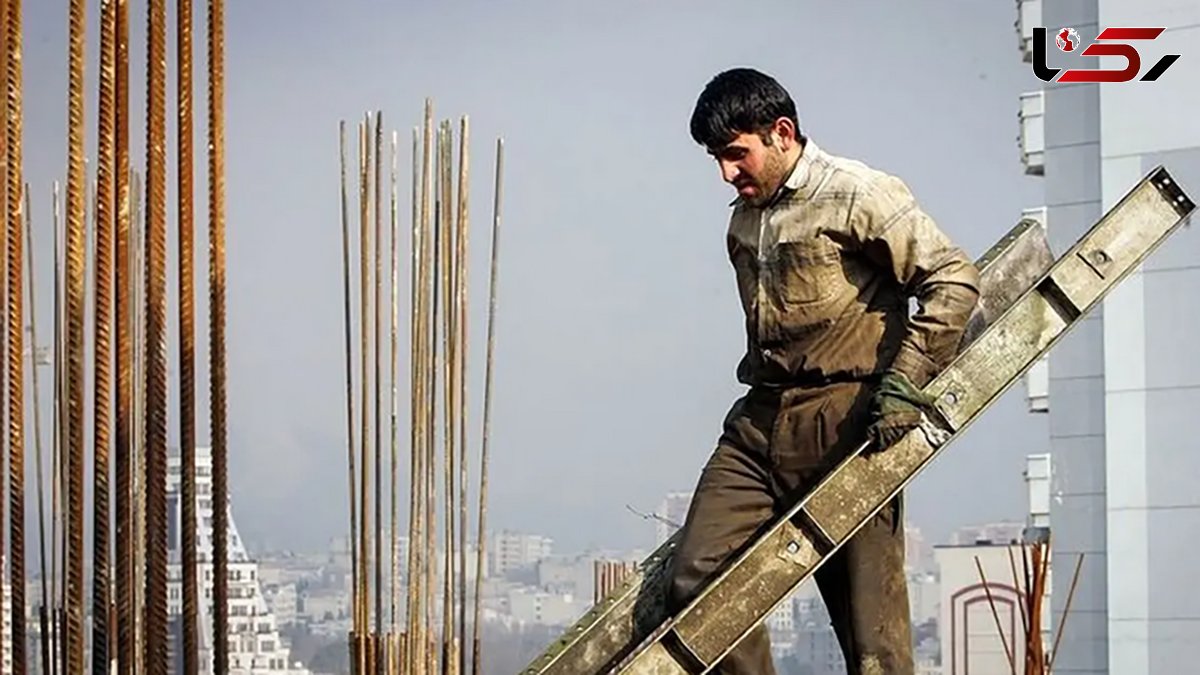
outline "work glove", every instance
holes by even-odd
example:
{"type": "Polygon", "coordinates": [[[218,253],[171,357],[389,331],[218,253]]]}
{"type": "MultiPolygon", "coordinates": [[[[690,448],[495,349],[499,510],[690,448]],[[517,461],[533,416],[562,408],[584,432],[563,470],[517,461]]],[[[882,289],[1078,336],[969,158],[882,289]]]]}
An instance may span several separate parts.
{"type": "Polygon", "coordinates": [[[872,393],[870,405],[870,425],[868,429],[868,438],[874,445],[876,450],[884,450],[895,443],[910,431],[920,425],[923,411],[933,409],[934,398],[926,394],[902,373],[897,371],[889,371],[883,375],[879,384],[872,393]]]}

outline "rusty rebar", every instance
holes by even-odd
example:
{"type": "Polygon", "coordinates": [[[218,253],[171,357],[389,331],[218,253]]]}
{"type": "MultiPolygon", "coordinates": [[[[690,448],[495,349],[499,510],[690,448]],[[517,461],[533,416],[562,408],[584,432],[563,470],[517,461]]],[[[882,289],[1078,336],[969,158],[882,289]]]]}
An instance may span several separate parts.
{"type": "Polygon", "coordinates": [[[83,508],[84,490],[84,326],[85,304],[84,272],[86,253],[84,138],[84,66],[86,3],[82,0],[72,0],[70,5],[69,100],[69,146],[67,198],[66,273],[66,362],[67,428],[65,453],[68,478],[66,503],[68,513],[66,553],[68,560],[66,575],[66,634],[69,672],[82,673],[84,668],[84,581],[83,574],[84,532],[83,508]]]}
{"type": "Polygon", "coordinates": [[[193,105],[192,30],[193,12],[191,0],[176,0],[178,126],[177,193],[179,328],[180,350],[180,412],[181,478],[182,617],[183,639],[182,667],[184,675],[197,675],[199,671],[199,591],[197,564],[195,385],[194,239],[193,174],[193,105]]]}
{"type": "MultiPolygon", "coordinates": [[[[166,253],[166,164],[165,160],[166,0],[150,0],[148,20],[146,172],[147,195],[145,247],[145,311],[144,322],[146,353],[144,404],[146,474],[146,530],[145,666],[150,675],[166,675],[169,668],[167,618],[167,569],[168,561],[166,505],[167,451],[167,342],[166,253]]],[[[215,510],[220,510],[220,501],[214,498],[215,510]]]]}
{"type": "Polygon", "coordinates": [[[474,605],[472,675],[481,675],[482,641],[481,635],[482,581],[484,571],[486,540],[486,511],[488,488],[489,449],[495,336],[495,317],[497,302],[497,290],[499,235],[501,218],[503,158],[503,140],[497,138],[494,174],[493,212],[492,223],[489,292],[486,351],[485,380],[483,412],[483,427],[481,437],[480,488],[478,500],[477,549],[474,605]]]}
{"type": "MultiPolygon", "coordinates": [[[[12,26],[9,11],[10,0],[0,0],[0,32],[5,36],[0,47],[0,80],[3,91],[0,95],[0,251],[7,251],[7,232],[13,211],[9,190],[12,176],[20,174],[20,165],[11,164],[10,143],[19,147],[20,138],[11,134],[9,110],[14,90],[19,100],[20,92],[10,86],[12,71],[10,65],[13,61],[12,56],[19,44],[8,39],[12,26]]],[[[4,534],[2,525],[4,521],[4,481],[0,479],[0,552],[4,551],[4,534]]],[[[0,334],[8,313],[0,309],[0,334]]],[[[6,369],[0,369],[0,392],[4,387],[6,369]]],[[[0,305],[6,304],[7,296],[0,292],[0,305]]],[[[13,8],[17,15],[16,21],[19,21],[19,8],[13,8]]],[[[5,413],[0,405],[0,420],[5,413]]],[[[16,31],[19,36],[21,30],[18,24],[16,31]]],[[[15,626],[16,620],[15,615],[11,620],[15,626]]],[[[0,259],[0,269],[5,261],[0,259]]],[[[19,55],[15,61],[19,67],[19,55]]],[[[7,276],[0,273],[0,278],[7,276]]],[[[14,7],[20,3],[13,2],[14,7]]]]}
{"type": "Polygon", "coordinates": [[[98,147],[95,249],[94,365],[93,420],[94,463],[93,476],[93,590],[92,671],[95,675],[108,675],[110,658],[108,651],[109,636],[108,613],[110,584],[109,557],[109,466],[111,391],[110,374],[114,212],[115,144],[115,114],[116,6],[114,0],[101,0],[100,54],[97,143],[98,147]]]}
{"type": "MultiPolygon", "coordinates": [[[[357,605],[359,609],[359,632],[365,636],[369,631],[369,539],[370,531],[369,488],[370,484],[369,443],[369,358],[368,323],[370,296],[369,287],[370,274],[369,259],[370,252],[368,207],[369,131],[369,118],[359,126],[359,199],[360,233],[359,251],[360,255],[360,304],[359,327],[360,347],[361,455],[360,498],[361,514],[359,563],[360,569],[357,605]]],[[[365,652],[359,655],[359,673],[367,673],[367,660],[365,652]]]]}
{"type": "Polygon", "coordinates": [[[210,392],[213,471],[214,539],[214,630],[215,654],[214,673],[224,675],[228,672],[228,532],[229,528],[228,503],[229,495],[228,478],[226,364],[226,295],[224,143],[225,139],[224,108],[225,101],[224,66],[225,45],[224,0],[209,0],[208,8],[209,218],[210,252],[209,270],[210,316],[210,392]]]}
{"type": "Polygon", "coordinates": [[[8,361],[7,380],[9,401],[8,412],[10,527],[9,569],[13,580],[11,587],[11,632],[14,672],[19,675],[25,673],[24,492],[23,392],[22,315],[22,198],[23,180],[22,149],[22,127],[21,0],[10,0],[5,19],[8,52],[5,65],[7,88],[6,106],[7,212],[6,250],[7,254],[7,339],[8,361]]]}
{"type": "Polygon", "coordinates": [[[130,215],[129,116],[128,9],[127,0],[115,0],[116,10],[115,81],[116,201],[115,242],[116,258],[114,322],[116,326],[116,415],[115,453],[116,595],[117,653],[118,675],[131,675],[134,671],[134,633],[136,620],[134,613],[132,474],[133,449],[131,419],[133,396],[132,362],[133,352],[130,318],[131,303],[130,292],[130,215]]]}

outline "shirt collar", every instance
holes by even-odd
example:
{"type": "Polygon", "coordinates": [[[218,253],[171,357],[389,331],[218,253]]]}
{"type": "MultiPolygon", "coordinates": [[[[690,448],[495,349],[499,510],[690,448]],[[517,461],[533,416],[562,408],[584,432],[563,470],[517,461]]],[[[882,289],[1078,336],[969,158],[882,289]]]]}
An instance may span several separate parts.
{"type": "MultiPolygon", "coordinates": [[[[775,204],[784,196],[795,192],[800,199],[810,198],[815,189],[817,183],[813,180],[817,173],[815,165],[820,161],[824,151],[809,137],[805,141],[801,156],[783,184],[767,205],[769,207],[775,204]]],[[[738,206],[745,202],[739,194],[729,205],[738,206]]]]}

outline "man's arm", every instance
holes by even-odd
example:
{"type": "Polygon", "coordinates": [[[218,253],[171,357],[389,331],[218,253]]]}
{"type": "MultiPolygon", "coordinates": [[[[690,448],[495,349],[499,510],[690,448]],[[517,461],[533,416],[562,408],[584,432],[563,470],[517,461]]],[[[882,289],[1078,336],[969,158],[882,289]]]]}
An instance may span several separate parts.
{"type": "Polygon", "coordinates": [[[891,368],[902,373],[918,387],[922,387],[954,358],[962,334],[979,297],[979,271],[973,263],[919,206],[906,184],[897,177],[886,175],[860,188],[850,215],[850,230],[852,241],[866,256],[887,271],[904,289],[906,296],[917,298],[918,309],[908,322],[908,330],[891,368]]]}

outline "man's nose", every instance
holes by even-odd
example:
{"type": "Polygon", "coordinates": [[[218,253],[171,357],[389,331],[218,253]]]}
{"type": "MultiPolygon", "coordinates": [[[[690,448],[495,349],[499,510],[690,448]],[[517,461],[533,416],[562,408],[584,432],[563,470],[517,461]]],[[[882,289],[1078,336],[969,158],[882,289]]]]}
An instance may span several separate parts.
{"type": "Polygon", "coordinates": [[[725,182],[733,183],[734,181],[740,173],[740,171],[736,163],[725,161],[720,162],[722,177],[725,182]]]}

